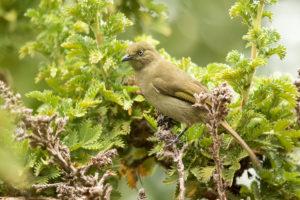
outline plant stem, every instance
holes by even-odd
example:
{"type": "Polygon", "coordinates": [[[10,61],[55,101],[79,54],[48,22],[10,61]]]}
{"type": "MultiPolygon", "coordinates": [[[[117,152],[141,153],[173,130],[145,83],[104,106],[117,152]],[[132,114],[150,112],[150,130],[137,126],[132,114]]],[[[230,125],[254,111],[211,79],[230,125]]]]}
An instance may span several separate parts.
{"type": "Polygon", "coordinates": [[[98,11],[96,17],[95,22],[92,28],[96,38],[97,44],[99,47],[101,44],[101,36],[99,28],[100,26],[99,20],[100,14],[98,11]]]}
{"type": "Polygon", "coordinates": [[[213,160],[214,160],[216,169],[214,170],[213,177],[214,182],[217,184],[217,191],[219,200],[227,200],[226,193],[226,189],[229,184],[229,180],[223,180],[222,175],[223,166],[225,161],[226,157],[220,157],[220,149],[222,146],[224,134],[218,135],[218,129],[219,125],[223,122],[229,111],[227,107],[228,104],[231,103],[233,95],[231,89],[227,85],[227,83],[223,83],[221,86],[213,89],[212,94],[208,93],[195,94],[196,103],[192,106],[198,107],[202,109],[207,111],[209,119],[206,125],[211,135],[212,140],[212,144],[209,150],[212,154],[213,160]],[[206,100],[210,100],[211,106],[206,103],[206,100]]]}
{"type": "MultiPolygon", "coordinates": [[[[186,149],[188,145],[188,143],[185,143],[181,150],[176,150],[178,151],[176,155],[177,155],[176,160],[174,158],[174,161],[176,161],[178,170],[179,178],[179,187],[180,189],[179,200],[184,200],[185,191],[184,176],[185,176],[184,171],[184,167],[183,160],[182,160],[184,152],[186,149]]],[[[176,145],[172,145],[175,146],[176,148],[176,145]]]]}
{"type": "MultiPolygon", "coordinates": [[[[188,143],[185,143],[181,149],[177,148],[176,144],[174,144],[164,149],[166,150],[157,153],[157,156],[163,156],[168,157],[173,159],[174,163],[176,163],[177,167],[177,171],[179,176],[178,183],[179,181],[179,195],[178,199],[180,200],[184,200],[185,198],[185,192],[186,190],[184,180],[185,182],[185,176],[183,160],[183,155],[188,146],[188,143]]],[[[158,126],[158,130],[156,134],[155,134],[160,141],[162,141],[166,146],[169,142],[169,138],[174,138],[175,140],[176,136],[172,131],[172,125],[168,122],[167,122],[158,126]]],[[[163,120],[165,118],[164,116],[160,114],[157,119],[157,121],[163,120]]]]}
{"type": "MultiPolygon", "coordinates": [[[[253,27],[256,31],[257,30],[260,28],[262,16],[263,12],[264,0],[261,0],[259,5],[258,6],[257,15],[255,20],[253,20],[253,27]]],[[[243,92],[242,97],[243,95],[242,107],[248,103],[248,101],[249,95],[253,80],[254,75],[256,71],[256,67],[251,73],[249,77],[249,86],[246,91],[243,92]]],[[[251,49],[251,59],[254,60],[257,56],[256,48],[257,48],[256,44],[252,44],[251,49]]]]}

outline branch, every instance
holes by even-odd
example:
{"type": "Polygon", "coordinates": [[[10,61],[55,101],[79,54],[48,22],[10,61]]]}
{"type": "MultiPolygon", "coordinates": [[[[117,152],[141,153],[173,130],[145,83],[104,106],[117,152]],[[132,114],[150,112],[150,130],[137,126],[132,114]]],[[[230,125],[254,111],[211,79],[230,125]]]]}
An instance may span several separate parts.
{"type": "Polygon", "coordinates": [[[206,125],[208,128],[213,139],[212,145],[209,149],[213,156],[216,167],[215,171],[213,175],[213,179],[217,184],[217,189],[219,196],[220,200],[227,200],[226,193],[226,188],[230,182],[227,181],[223,182],[222,177],[222,171],[224,162],[226,157],[220,158],[219,152],[222,145],[222,141],[225,134],[218,135],[218,128],[219,124],[223,121],[229,112],[229,109],[227,108],[227,104],[231,103],[232,97],[233,97],[231,88],[227,86],[227,83],[223,83],[220,87],[214,88],[212,94],[206,93],[195,94],[196,102],[193,106],[198,107],[204,109],[208,112],[209,121],[206,125]],[[207,105],[206,100],[208,100],[212,103],[211,107],[207,105]]]}
{"type": "Polygon", "coordinates": [[[100,31],[99,29],[100,25],[99,21],[100,13],[101,12],[97,12],[96,19],[95,17],[95,22],[92,27],[92,29],[94,33],[97,43],[98,47],[101,46],[102,42],[100,31]]]}
{"type": "Polygon", "coordinates": [[[68,147],[60,144],[59,135],[65,130],[64,128],[68,120],[67,116],[63,118],[58,118],[56,113],[51,116],[41,115],[33,116],[32,111],[23,106],[20,100],[21,96],[18,94],[14,96],[12,92],[5,85],[1,80],[0,83],[0,94],[6,103],[1,108],[8,110],[13,114],[17,115],[19,123],[13,134],[18,142],[29,138],[29,143],[32,148],[35,148],[39,146],[47,151],[51,157],[49,164],[54,163],[58,165],[62,169],[64,177],[63,178],[66,182],[42,185],[32,185],[39,191],[49,188],[55,188],[58,195],[57,197],[61,199],[84,199],[109,200],[112,188],[109,184],[105,184],[105,180],[110,176],[114,175],[114,172],[107,170],[99,180],[98,172],[93,175],[88,174],[88,170],[93,166],[103,170],[108,164],[112,165],[112,160],[117,154],[117,150],[113,149],[106,152],[101,152],[96,156],[91,158],[91,160],[87,164],[77,168],[71,164],[71,160],[70,151],[68,147]],[[51,123],[54,121],[55,119],[55,123],[51,123]],[[31,133],[27,133],[29,130],[31,133]]]}
{"type": "MultiPolygon", "coordinates": [[[[188,143],[185,143],[181,149],[179,150],[176,145],[177,144],[173,144],[166,149],[161,152],[157,153],[157,157],[163,156],[167,158],[171,158],[173,161],[177,166],[177,170],[179,177],[179,200],[184,200],[185,191],[184,176],[184,165],[182,160],[184,152],[188,146],[188,143]]],[[[158,121],[162,120],[167,122],[162,124],[161,123],[157,123],[159,124],[158,129],[156,135],[160,141],[161,141],[166,145],[171,141],[169,140],[175,139],[176,135],[173,133],[171,129],[173,125],[169,122],[165,120],[163,115],[159,115],[157,119],[158,121]]]]}
{"type": "MultiPolygon", "coordinates": [[[[257,14],[256,19],[253,19],[253,28],[255,29],[259,29],[260,27],[263,12],[264,0],[261,0],[258,6],[257,14]]],[[[250,73],[249,82],[249,88],[242,94],[243,96],[242,107],[248,103],[248,101],[249,95],[253,80],[254,75],[256,71],[256,67],[253,72],[250,73]]],[[[257,56],[256,50],[257,46],[253,43],[251,46],[251,59],[254,60],[257,56]]]]}

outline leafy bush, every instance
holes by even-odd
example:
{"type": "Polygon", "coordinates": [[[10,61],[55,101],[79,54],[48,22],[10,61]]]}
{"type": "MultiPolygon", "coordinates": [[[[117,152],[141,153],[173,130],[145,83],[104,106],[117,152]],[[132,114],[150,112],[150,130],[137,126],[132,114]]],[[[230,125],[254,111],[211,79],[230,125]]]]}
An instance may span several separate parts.
{"type": "MultiPolygon", "coordinates": [[[[165,167],[168,177],[163,183],[172,184],[179,181],[176,166],[161,157],[155,159],[155,154],[163,150],[163,145],[152,135],[157,129],[153,108],[146,102],[135,82],[133,72],[129,65],[120,61],[131,41],[118,40],[118,35],[134,23],[126,17],[131,17],[138,24],[137,29],[142,30],[141,23],[149,17],[154,28],[163,32],[168,31],[160,28],[165,22],[165,7],[150,0],[144,1],[131,1],[130,6],[135,12],[127,11],[127,1],[97,0],[82,0],[67,2],[60,0],[41,0],[38,8],[28,10],[26,14],[39,33],[35,41],[28,42],[20,49],[20,57],[41,53],[47,60],[39,64],[40,71],[35,80],[37,82],[44,81],[49,85],[49,90],[28,92],[27,96],[43,103],[36,111],[36,115],[52,115],[58,112],[58,117],[69,117],[64,131],[61,135],[61,142],[69,148],[72,162],[76,166],[87,164],[91,157],[113,148],[118,148],[119,157],[114,160],[115,165],[111,167],[118,174],[107,181],[116,189],[120,177],[126,177],[131,188],[136,186],[137,176],[146,176],[152,173],[154,166],[159,164],[165,167]],[[143,18],[136,17],[143,12],[143,18]]],[[[266,17],[271,20],[272,13],[264,10],[265,6],[276,3],[276,0],[262,0],[258,1],[238,0],[230,10],[230,17],[241,18],[243,23],[248,27],[248,32],[243,38],[251,49],[251,58],[246,57],[242,52],[235,50],[228,53],[225,63],[212,63],[201,69],[188,58],[176,59],[172,57],[163,49],[159,50],[163,57],[190,74],[210,89],[220,85],[225,81],[234,89],[235,95],[227,120],[262,160],[263,168],[255,168],[258,178],[252,183],[250,188],[237,184],[237,178],[251,167],[251,162],[246,153],[228,134],[224,136],[220,156],[226,155],[223,172],[223,180],[229,180],[228,199],[238,199],[250,197],[254,199],[296,199],[300,198],[299,171],[298,161],[293,153],[293,148],[299,146],[300,133],[295,109],[298,92],[288,76],[253,77],[257,68],[266,64],[269,57],[276,54],[282,59],[285,55],[285,48],[277,43],[280,37],[276,30],[260,26],[262,18],[266,17]]],[[[203,124],[193,126],[187,132],[184,140],[190,144],[183,157],[185,172],[186,197],[193,199],[217,199],[215,184],[212,178],[215,168],[209,148],[212,143],[212,138],[203,124]]],[[[61,182],[61,168],[56,164],[49,164],[50,155],[41,148],[27,151],[25,156],[28,162],[22,164],[32,173],[31,183],[43,184],[61,182]]],[[[136,37],[136,41],[145,40],[155,45],[159,43],[149,36],[136,37]]],[[[55,196],[52,190],[44,191],[43,195],[55,196]]],[[[20,148],[28,147],[28,141],[23,141],[20,148]]],[[[9,190],[0,189],[0,194],[8,194],[9,190]]],[[[112,198],[117,199],[119,195],[115,189],[112,198]]],[[[177,124],[173,131],[178,132],[181,127],[177,124]]],[[[7,183],[2,182],[0,188],[5,188],[7,183]]],[[[179,195],[177,189],[175,196],[179,195]]]]}

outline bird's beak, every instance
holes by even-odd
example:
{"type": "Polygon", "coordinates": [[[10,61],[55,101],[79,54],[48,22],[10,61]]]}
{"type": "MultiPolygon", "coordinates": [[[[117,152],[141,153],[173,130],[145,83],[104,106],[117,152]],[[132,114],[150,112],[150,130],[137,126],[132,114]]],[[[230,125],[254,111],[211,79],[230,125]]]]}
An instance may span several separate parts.
{"type": "Polygon", "coordinates": [[[127,54],[120,60],[123,62],[128,61],[133,59],[133,56],[131,56],[127,54]]]}

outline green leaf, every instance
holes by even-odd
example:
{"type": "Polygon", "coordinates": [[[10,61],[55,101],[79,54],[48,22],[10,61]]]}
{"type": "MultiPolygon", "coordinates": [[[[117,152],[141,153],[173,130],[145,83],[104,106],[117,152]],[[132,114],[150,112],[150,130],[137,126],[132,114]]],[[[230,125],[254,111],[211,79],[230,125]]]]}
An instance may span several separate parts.
{"type": "Polygon", "coordinates": [[[300,130],[296,130],[292,129],[291,130],[287,130],[281,131],[279,133],[280,135],[285,136],[292,138],[300,138],[300,130]]]}
{"type": "Polygon", "coordinates": [[[34,166],[33,171],[34,169],[34,175],[37,176],[38,176],[44,167],[45,167],[42,162],[38,161],[40,162],[37,162],[34,166]]]}
{"type": "Polygon", "coordinates": [[[208,182],[211,178],[213,175],[215,168],[215,166],[208,166],[206,167],[195,167],[191,169],[191,173],[200,181],[203,181],[208,182]]]}
{"type": "Polygon", "coordinates": [[[162,144],[157,144],[159,145],[156,145],[148,152],[149,156],[155,155],[157,153],[161,151],[163,147],[162,144]]]}
{"type": "Polygon", "coordinates": [[[67,146],[69,147],[70,151],[73,151],[79,148],[82,144],[81,140],[80,142],[78,138],[78,133],[75,131],[72,132],[68,132],[70,133],[63,139],[63,143],[67,146]]]}
{"type": "Polygon", "coordinates": [[[138,96],[134,97],[133,101],[140,102],[141,102],[145,101],[144,97],[141,95],[136,95],[138,96]]]}
{"type": "Polygon", "coordinates": [[[207,67],[207,72],[210,74],[222,73],[224,71],[230,69],[230,67],[228,65],[220,63],[210,63],[212,64],[208,64],[207,67]]]}
{"type": "Polygon", "coordinates": [[[244,57],[244,55],[240,53],[236,50],[232,50],[234,51],[229,52],[226,57],[226,61],[233,64],[236,64],[241,61],[244,57]]]}
{"type": "Polygon", "coordinates": [[[46,168],[44,169],[42,173],[44,177],[45,176],[46,176],[48,180],[54,179],[60,176],[61,175],[61,171],[55,166],[50,166],[52,167],[46,168]]]}
{"type": "Polygon", "coordinates": [[[92,80],[92,82],[90,86],[85,94],[85,97],[83,98],[87,99],[91,99],[95,98],[99,91],[100,91],[101,87],[100,83],[98,83],[100,82],[96,80],[92,80]]]}
{"type": "Polygon", "coordinates": [[[277,135],[277,137],[282,145],[286,150],[286,151],[291,152],[293,149],[293,143],[291,139],[285,136],[281,136],[277,135]]]}
{"type": "Polygon", "coordinates": [[[111,90],[107,90],[104,83],[102,82],[99,86],[100,90],[100,94],[105,100],[114,102],[122,106],[123,106],[122,96],[120,94],[116,93],[115,92],[111,90]]]}
{"type": "Polygon", "coordinates": [[[131,107],[133,103],[133,99],[132,101],[129,95],[125,89],[123,89],[124,99],[124,105],[123,103],[124,110],[129,110],[131,107]]]}
{"type": "Polygon", "coordinates": [[[53,107],[57,107],[56,106],[59,100],[59,97],[55,96],[52,91],[48,90],[44,90],[43,92],[37,91],[33,91],[26,94],[26,96],[30,98],[34,98],[44,103],[49,104],[53,107]]]}
{"type": "Polygon", "coordinates": [[[85,149],[95,149],[95,145],[98,146],[99,146],[98,140],[101,135],[102,131],[102,126],[100,125],[93,126],[91,121],[89,120],[88,120],[81,124],[81,126],[78,135],[78,142],[79,140],[82,144],[81,147],[85,149]]]}
{"type": "Polygon", "coordinates": [[[287,181],[294,180],[295,180],[296,176],[297,177],[299,178],[300,174],[296,172],[290,172],[283,170],[283,174],[285,178],[287,181]]]}
{"type": "Polygon", "coordinates": [[[144,117],[150,124],[153,128],[157,129],[157,121],[152,117],[151,116],[144,113],[144,117]]]}
{"type": "Polygon", "coordinates": [[[293,122],[289,120],[285,119],[279,119],[279,120],[275,122],[274,127],[274,131],[279,131],[286,130],[293,122]]]}
{"type": "Polygon", "coordinates": [[[166,177],[163,181],[163,184],[167,185],[176,183],[178,180],[178,174],[174,174],[174,175],[166,177]]]}
{"type": "Polygon", "coordinates": [[[236,170],[232,169],[223,169],[222,174],[223,179],[225,180],[229,180],[229,187],[231,186],[233,181],[234,175],[236,170]]]}

